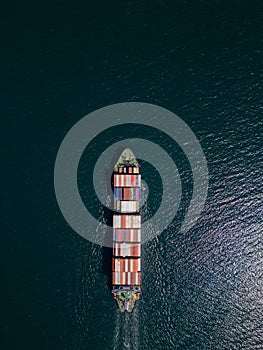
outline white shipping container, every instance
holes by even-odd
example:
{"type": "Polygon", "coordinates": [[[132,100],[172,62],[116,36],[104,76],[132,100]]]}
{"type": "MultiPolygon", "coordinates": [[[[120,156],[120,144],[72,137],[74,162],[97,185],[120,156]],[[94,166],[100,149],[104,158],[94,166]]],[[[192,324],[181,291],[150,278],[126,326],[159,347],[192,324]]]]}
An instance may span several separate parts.
{"type": "Polygon", "coordinates": [[[141,259],[139,259],[138,262],[138,270],[141,271],[141,259]]]}
{"type": "Polygon", "coordinates": [[[113,218],[113,228],[120,228],[121,226],[121,216],[119,215],[114,215],[113,218]]]}
{"type": "Polygon", "coordinates": [[[140,228],[141,226],[141,216],[139,215],[135,216],[134,215],[134,219],[133,228],[140,228]]]}
{"type": "Polygon", "coordinates": [[[141,175],[136,175],[136,186],[141,187],[141,175]]]}
{"type": "Polygon", "coordinates": [[[137,206],[137,201],[121,201],[120,207],[121,212],[125,213],[129,213],[136,212],[137,206]]]}

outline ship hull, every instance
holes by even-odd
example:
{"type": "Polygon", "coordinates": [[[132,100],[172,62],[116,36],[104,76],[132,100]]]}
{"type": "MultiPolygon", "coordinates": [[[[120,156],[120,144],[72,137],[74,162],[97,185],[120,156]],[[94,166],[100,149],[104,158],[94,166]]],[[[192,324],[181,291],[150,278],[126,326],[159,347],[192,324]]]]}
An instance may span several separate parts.
{"type": "Polygon", "coordinates": [[[114,171],[114,179],[113,183],[114,193],[114,205],[113,226],[113,248],[112,271],[112,282],[113,288],[112,292],[119,308],[121,312],[132,312],[136,301],[140,298],[141,284],[141,224],[140,201],[141,176],[140,171],[140,167],[134,155],[129,149],[125,149],[115,166],[114,171]]]}

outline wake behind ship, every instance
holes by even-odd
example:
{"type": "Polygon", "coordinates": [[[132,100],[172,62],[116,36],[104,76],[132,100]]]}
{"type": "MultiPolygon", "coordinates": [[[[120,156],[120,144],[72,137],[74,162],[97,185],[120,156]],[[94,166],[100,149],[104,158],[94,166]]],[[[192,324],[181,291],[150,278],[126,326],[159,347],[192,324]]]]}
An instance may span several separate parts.
{"type": "Polygon", "coordinates": [[[127,148],[122,153],[114,169],[114,209],[115,213],[113,216],[113,248],[112,271],[112,282],[113,288],[112,292],[121,312],[132,312],[136,301],[140,298],[140,285],[141,257],[141,226],[140,203],[140,194],[141,180],[140,167],[132,151],[127,148]]]}

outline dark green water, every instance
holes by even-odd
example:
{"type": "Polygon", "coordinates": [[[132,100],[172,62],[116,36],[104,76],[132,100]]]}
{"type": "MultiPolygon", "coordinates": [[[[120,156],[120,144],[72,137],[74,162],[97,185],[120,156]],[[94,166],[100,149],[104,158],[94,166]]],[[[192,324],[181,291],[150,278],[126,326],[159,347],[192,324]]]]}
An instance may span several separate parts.
{"type": "MultiPolygon", "coordinates": [[[[262,112],[263,6],[260,1],[175,1],[169,6],[160,1],[147,4],[132,2],[77,4],[70,6],[62,2],[6,5],[1,14],[3,39],[2,44],[2,154],[2,204],[6,211],[1,227],[3,251],[1,255],[2,349],[57,349],[106,349],[177,349],[184,350],[263,349],[262,311],[262,175],[263,169],[262,146],[263,127],[262,112]],[[66,223],[57,205],[53,184],[54,163],[59,146],[67,132],[81,117],[103,106],[126,101],[141,101],[158,105],[171,110],[182,118],[197,136],[207,158],[209,173],[209,190],[206,204],[198,223],[183,236],[178,230],[178,217],[168,230],[143,246],[143,296],[132,315],[119,315],[108,288],[107,265],[107,252],[77,235],[66,223]]],[[[191,180],[184,182],[185,204],[191,192],[191,180]]],[[[118,135],[114,133],[97,144],[117,140],[118,135]]],[[[80,182],[85,180],[85,164],[81,165],[80,182]]],[[[157,143],[165,147],[165,139],[155,139],[157,143]]],[[[179,161],[183,175],[190,167],[183,168],[179,161]]],[[[162,194],[156,191],[156,203],[162,194]]],[[[154,210],[149,203],[149,211],[154,210]]]]}

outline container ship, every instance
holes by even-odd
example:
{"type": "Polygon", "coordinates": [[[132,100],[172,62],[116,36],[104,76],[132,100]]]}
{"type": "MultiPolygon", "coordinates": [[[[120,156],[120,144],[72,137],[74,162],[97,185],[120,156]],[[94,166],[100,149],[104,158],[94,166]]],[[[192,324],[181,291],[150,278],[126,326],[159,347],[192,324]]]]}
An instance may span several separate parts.
{"type": "Polygon", "coordinates": [[[121,312],[132,312],[136,301],[140,298],[141,258],[141,226],[140,203],[140,194],[141,180],[140,167],[132,151],[127,148],[122,153],[114,168],[113,178],[114,196],[113,234],[112,281],[113,288],[112,292],[114,297],[121,312]]]}

